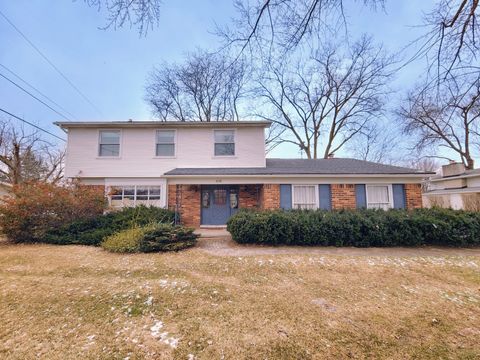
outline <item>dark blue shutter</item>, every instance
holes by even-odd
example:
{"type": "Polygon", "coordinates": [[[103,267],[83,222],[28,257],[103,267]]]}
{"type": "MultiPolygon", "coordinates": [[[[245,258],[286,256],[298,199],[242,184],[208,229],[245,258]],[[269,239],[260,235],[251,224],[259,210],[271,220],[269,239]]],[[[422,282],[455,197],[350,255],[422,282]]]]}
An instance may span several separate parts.
{"type": "Polygon", "coordinates": [[[366,188],[364,184],[357,184],[355,185],[356,199],[356,208],[366,208],[367,206],[366,193],[366,188]]]}
{"type": "Polygon", "coordinates": [[[332,206],[331,205],[331,188],[329,184],[320,184],[319,187],[319,208],[325,210],[331,210],[332,206]]]}
{"type": "Polygon", "coordinates": [[[397,209],[405,209],[406,207],[406,197],[404,184],[392,184],[394,208],[397,209]]]}
{"type": "Polygon", "coordinates": [[[292,207],[292,186],[289,184],[281,184],[280,187],[280,207],[283,209],[291,209],[292,207]]]}

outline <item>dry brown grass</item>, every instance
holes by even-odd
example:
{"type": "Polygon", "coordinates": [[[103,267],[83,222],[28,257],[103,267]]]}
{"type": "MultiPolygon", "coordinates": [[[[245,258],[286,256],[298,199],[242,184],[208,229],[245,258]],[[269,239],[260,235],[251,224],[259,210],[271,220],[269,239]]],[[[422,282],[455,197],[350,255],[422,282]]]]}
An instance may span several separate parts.
{"type": "Polygon", "coordinates": [[[93,247],[32,245],[2,245],[0,252],[0,358],[28,359],[32,358],[65,359],[89,358],[172,359],[277,359],[382,358],[400,359],[417,358],[427,359],[452,358],[474,359],[480,357],[480,258],[464,256],[413,257],[323,256],[308,254],[247,256],[239,257],[215,256],[197,248],[176,254],[115,255],[93,247]]]}

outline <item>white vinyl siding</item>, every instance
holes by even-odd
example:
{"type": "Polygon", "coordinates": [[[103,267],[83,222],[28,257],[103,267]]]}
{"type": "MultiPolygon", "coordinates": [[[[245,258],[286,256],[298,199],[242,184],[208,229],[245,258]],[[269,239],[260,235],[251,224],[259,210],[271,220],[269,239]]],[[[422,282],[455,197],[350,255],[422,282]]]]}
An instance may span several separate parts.
{"type": "Polygon", "coordinates": [[[161,186],[135,185],[120,185],[118,186],[111,186],[109,190],[109,195],[110,205],[114,207],[145,205],[160,206],[161,194],[161,186]]]}
{"type": "Polygon", "coordinates": [[[99,130],[99,148],[98,155],[101,157],[118,157],[120,153],[120,130],[99,130]]]}
{"type": "Polygon", "coordinates": [[[214,130],[214,156],[235,156],[235,130],[214,130]]]}
{"type": "Polygon", "coordinates": [[[391,185],[366,185],[367,208],[372,209],[382,209],[386,210],[392,208],[393,208],[393,193],[391,185]]]}
{"type": "Polygon", "coordinates": [[[156,156],[161,157],[175,157],[175,146],[176,146],[175,142],[176,134],[175,130],[156,130],[156,156]]]}
{"type": "Polygon", "coordinates": [[[318,185],[292,185],[292,205],[293,209],[318,209],[319,203],[318,185]]]}

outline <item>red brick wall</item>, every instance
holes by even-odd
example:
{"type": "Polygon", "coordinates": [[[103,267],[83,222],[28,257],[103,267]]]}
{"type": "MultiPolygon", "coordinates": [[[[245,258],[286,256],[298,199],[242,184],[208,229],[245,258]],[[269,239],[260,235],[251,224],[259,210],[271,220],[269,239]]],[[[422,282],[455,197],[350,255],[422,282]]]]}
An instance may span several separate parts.
{"type": "Polygon", "coordinates": [[[422,206],[422,195],[421,184],[405,184],[406,204],[407,209],[421,208],[422,206]]]}
{"type": "Polygon", "coordinates": [[[200,205],[200,198],[201,194],[199,185],[168,185],[168,208],[174,210],[175,210],[178,191],[179,206],[178,210],[180,214],[181,223],[187,226],[198,227],[200,226],[200,218],[201,214],[200,205]]]}
{"type": "Polygon", "coordinates": [[[239,208],[256,208],[260,207],[260,201],[261,191],[262,185],[250,184],[252,185],[239,185],[239,208]]]}
{"type": "Polygon", "coordinates": [[[280,185],[278,184],[265,184],[263,185],[262,198],[262,208],[265,209],[276,209],[280,208],[280,185]]]}
{"type": "Polygon", "coordinates": [[[175,210],[176,202],[176,185],[168,185],[168,192],[167,205],[168,209],[173,210],[175,210]]]}
{"type": "Polygon", "coordinates": [[[332,202],[332,209],[340,209],[344,208],[349,209],[356,209],[356,203],[355,184],[331,184],[332,202]]]}

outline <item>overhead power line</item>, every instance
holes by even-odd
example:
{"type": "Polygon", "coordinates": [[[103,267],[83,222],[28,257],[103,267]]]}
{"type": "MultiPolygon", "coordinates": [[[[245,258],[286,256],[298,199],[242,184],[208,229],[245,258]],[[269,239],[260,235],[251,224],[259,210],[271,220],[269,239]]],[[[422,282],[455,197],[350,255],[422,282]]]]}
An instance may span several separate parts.
{"type": "Polygon", "coordinates": [[[103,115],[100,109],[80,90],[61,70],[30,40],[0,9],[0,14],[15,30],[43,59],[68,83],[74,90],[102,116],[103,115]]]}
{"type": "Polygon", "coordinates": [[[37,88],[25,80],[13,71],[4,65],[0,63],[0,67],[4,68],[6,70],[11,74],[42,96],[64,112],[65,113],[72,117],[72,118],[77,119],[77,118],[78,117],[71,113],[59,104],[53,100],[48,96],[42,92],[37,88]]]}
{"type": "Polygon", "coordinates": [[[0,77],[2,77],[23,91],[44,105],[54,112],[61,116],[63,119],[72,120],[52,107],[48,104],[31,93],[27,90],[22,87],[12,80],[4,75],[5,74],[0,73],[0,77]]]}
{"type": "Polygon", "coordinates": [[[56,135],[51,132],[40,127],[24,119],[5,110],[1,108],[0,107],[0,111],[23,122],[35,128],[52,136],[56,138],[65,142],[66,142],[66,140],[56,135]]]}

